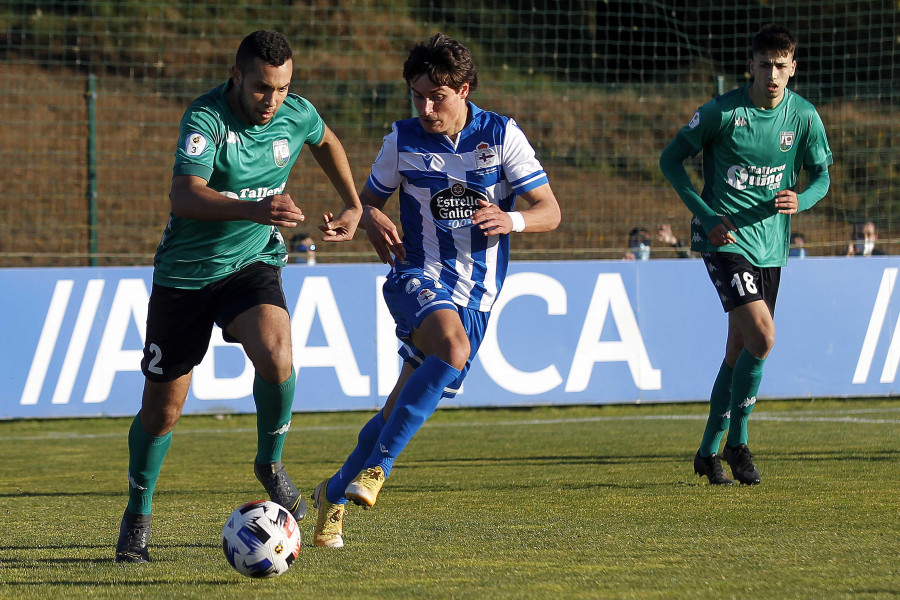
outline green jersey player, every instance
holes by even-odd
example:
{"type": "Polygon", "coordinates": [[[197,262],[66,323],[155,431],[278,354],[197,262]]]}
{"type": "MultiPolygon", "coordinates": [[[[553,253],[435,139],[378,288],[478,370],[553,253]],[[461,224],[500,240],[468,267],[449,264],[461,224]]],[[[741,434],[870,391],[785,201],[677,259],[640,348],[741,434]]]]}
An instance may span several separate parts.
{"type": "Polygon", "coordinates": [[[290,323],[279,273],[288,256],[278,227],[294,228],[306,217],[285,191],[288,174],[302,148],[306,144],[344,202],[340,215],[325,214],[319,227],[326,242],[352,239],[363,211],[343,146],[307,100],[288,92],[293,70],[290,46],[282,34],[258,30],[241,41],[229,81],[192,102],[182,119],[170,193],[171,215],[155,257],[142,368],[145,378],[142,405],[129,430],[129,501],[121,522],[116,551],[116,562],[147,562],[152,497],[173,429],[182,411],[190,384],[192,370],[205,356],[214,324],[221,326],[225,340],[240,343],[256,370],[252,392],[257,410],[257,451],[253,470],[272,500],[286,507],[299,520],[305,516],[306,504],[280,462],[285,434],[289,430],[295,382],[291,352],[290,323]]]}
{"type": "Polygon", "coordinates": [[[796,68],[794,35],[785,27],[772,24],[764,27],[754,36],[749,64],[752,82],[703,105],[662,152],[660,168],[693,215],[691,227],[691,249],[700,252],[728,317],[726,353],[711,393],[709,418],[694,464],[696,474],[707,476],[711,484],[733,484],[724,474],[717,452],[723,436],[727,432],[723,454],[738,482],[757,485],[761,480],[748,447],[747,419],[755,403],[766,358],[774,343],[774,312],[782,265],[786,264],[790,240],[791,215],[811,207],[826,194],[830,183],[828,171],[832,158],[821,119],[812,105],[785,87],[796,68]],[[704,190],[695,192],[682,161],[703,151],[704,190]],[[799,194],[794,191],[801,167],[809,173],[809,185],[799,194]]]}

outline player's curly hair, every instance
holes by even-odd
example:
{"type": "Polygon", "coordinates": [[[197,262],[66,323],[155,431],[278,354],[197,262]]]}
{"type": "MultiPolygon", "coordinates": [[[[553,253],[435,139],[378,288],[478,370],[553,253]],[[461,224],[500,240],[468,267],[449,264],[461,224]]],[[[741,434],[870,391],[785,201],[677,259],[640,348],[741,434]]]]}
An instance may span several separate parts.
{"type": "Polygon", "coordinates": [[[788,28],[782,25],[773,23],[763,26],[753,38],[751,50],[752,54],[773,52],[779,55],[785,55],[794,54],[797,44],[796,38],[788,28]]]}
{"type": "Polygon", "coordinates": [[[435,84],[439,86],[446,86],[456,91],[460,90],[465,83],[469,84],[470,92],[474,92],[478,86],[478,71],[469,49],[462,43],[453,39],[442,33],[437,33],[425,43],[419,43],[414,46],[403,66],[403,77],[409,86],[418,77],[424,74],[435,84]]]}
{"type": "Polygon", "coordinates": [[[258,30],[246,36],[242,41],[236,53],[235,63],[241,71],[245,71],[255,59],[260,59],[272,66],[278,67],[282,65],[288,60],[292,58],[292,51],[288,42],[284,35],[276,31],[258,30]]]}

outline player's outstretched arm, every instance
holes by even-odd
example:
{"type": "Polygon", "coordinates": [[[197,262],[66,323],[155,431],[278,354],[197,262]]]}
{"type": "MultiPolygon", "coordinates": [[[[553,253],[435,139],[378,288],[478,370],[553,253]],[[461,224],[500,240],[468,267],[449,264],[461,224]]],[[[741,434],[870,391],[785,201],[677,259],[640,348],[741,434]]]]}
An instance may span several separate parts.
{"type": "Polygon", "coordinates": [[[335,219],[334,213],[324,213],[323,218],[323,224],[318,227],[325,234],[322,241],[346,241],[353,238],[362,214],[362,207],[356,191],[348,158],[340,141],[326,124],[324,137],[318,146],[310,146],[310,151],[338,193],[345,206],[335,219]]]}
{"type": "Polygon", "coordinates": [[[544,184],[519,196],[529,204],[529,209],[522,211],[517,211],[522,220],[519,230],[515,228],[514,216],[502,210],[497,205],[483,201],[478,202],[481,207],[472,216],[472,223],[478,227],[487,235],[494,235],[507,234],[514,231],[541,232],[552,231],[558,226],[561,220],[560,208],[553,192],[549,184],[544,184]]]}
{"type": "Polygon", "coordinates": [[[395,267],[395,260],[402,262],[405,260],[405,250],[402,244],[402,240],[396,226],[388,216],[381,210],[384,205],[385,201],[377,196],[368,188],[364,188],[360,195],[363,205],[363,216],[359,224],[366,232],[367,238],[375,250],[381,262],[395,267]]]}

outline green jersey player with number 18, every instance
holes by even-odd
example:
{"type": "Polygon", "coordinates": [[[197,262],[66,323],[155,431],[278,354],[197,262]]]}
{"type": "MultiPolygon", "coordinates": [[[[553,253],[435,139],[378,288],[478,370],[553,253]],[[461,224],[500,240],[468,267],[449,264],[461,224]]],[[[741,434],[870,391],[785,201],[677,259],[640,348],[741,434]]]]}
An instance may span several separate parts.
{"type": "Polygon", "coordinates": [[[174,427],[184,406],[194,367],[204,359],[214,324],[219,324],[227,341],[239,342],[256,369],[252,391],[257,411],[257,449],[253,471],[272,500],[286,507],[299,520],[305,516],[306,504],[281,463],[284,438],[290,426],[295,383],[291,352],[290,323],[279,273],[288,256],[278,227],[293,228],[306,217],[284,190],[289,172],[302,148],[307,146],[344,202],[340,215],[323,214],[323,241],[351,240],[363,211],[343,146],[307,100],[288,92],[293,70],[290,46],[282,34],[257,30],[242,41],[228,82],[193,101],[182,119],[170,193],[171,215],[155,257],[142,366],[145,381],[141,408],[129,431],[129,496],[116,548],[116,562],[147,562],[152,497],[174,427]]]}
{"type": "Polygon", "coordinates": [[[727,432],[723,454],[736,480],[749,486],[761,482],[748,445],[747,419],[755,404],[766,358],[774,343],[774,311],[782,267],[787,262],[792,214],[811,207],[826,194],[830,181],[827,169],[833,162],[822,122],[813,105],[785,87],[796,68],[794,57],[796,41],[792,33],[781,25],[766,25],[754,37],[749,65],[752,82],[704,104],[663,151],[660,161],[662,171],[692,213],[691,249],[700,253],[728,317],[726,353],[713,386],[706,429],[694,461],[695,473],[707,476],[711,484],[735,483],[725,475],[717,452],[723,436],[727,432]],[[699,195],[693,187],[682,162],[703,151],[704,188],[699,195]],[[809,173],[809,185],[799,194],[794,191],[801,167],[809,173]]]}

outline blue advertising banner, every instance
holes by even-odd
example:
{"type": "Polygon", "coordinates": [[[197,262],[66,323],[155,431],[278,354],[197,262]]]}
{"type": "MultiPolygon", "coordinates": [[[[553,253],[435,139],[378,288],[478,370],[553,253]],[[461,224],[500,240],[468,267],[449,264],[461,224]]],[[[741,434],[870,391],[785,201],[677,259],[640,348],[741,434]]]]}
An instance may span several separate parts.
{"type": "MultiPolygon", "coordinates": [[[[454,406],[522,406],[544,404],[621,403],[705,400],[724,353],[726,319],[701,260],[515,262],[494,310],[486,339],[454,406]]],[[[136,414],[144,380],[139,367],[152,272],[150,267],[118,268],[0,269],[0,419],[136,414]]],[[[900,356],[900,293],[894,294],[900,257],[793,259],[784,270],[776,314],[776,344],[767,362],[760,398],[893,395],[900,356]]],[[[282,273],[291,316],[297,386],[294,411],[375,410],[383,404],[400,370],[394,326],[379,293],[387,267],[379,264],[354,265],[288,265],[282,273]]],[[[225,343],[218,328],[203,363],[196,368],[184,413],[253,412],[253,369],[239,345],[225,343]]]]}

